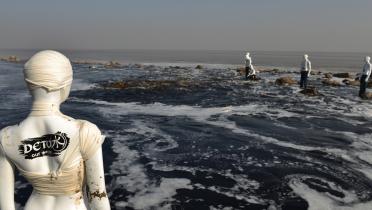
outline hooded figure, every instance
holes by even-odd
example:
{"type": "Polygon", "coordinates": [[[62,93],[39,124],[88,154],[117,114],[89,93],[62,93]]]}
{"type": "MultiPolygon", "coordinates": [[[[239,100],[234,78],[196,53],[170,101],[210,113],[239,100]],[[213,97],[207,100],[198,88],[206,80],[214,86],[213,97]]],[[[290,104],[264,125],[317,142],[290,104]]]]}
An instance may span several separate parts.
{"type": "Polygon", "coordinates": [[[307,54],[305,54],[303,58],[303,60],[301,64],[301,74],[300,87],[306,89],[307,87],[307,82],[309,75],[310,77],[311,67],[311,63],[309,59],[307,54]]]}
{"type": "Polygon", "coordinates": [[[366,56],[361,78],[360,79],[360,87],[359,96],[362,98],[366,97],[365,96],[366,89],[368,85],[368,81],[371,74],[371,68],[370,57],[368,56],[366,56]]]}
{"type": "Polygon", "coordinates": [[[255,77],[256,76],[256,72],[252,64],[252,58],[250,57],[250,53],[248,52],[246,53],[245,62],[245,78],[247,79],[251,77],[255,77]]]}

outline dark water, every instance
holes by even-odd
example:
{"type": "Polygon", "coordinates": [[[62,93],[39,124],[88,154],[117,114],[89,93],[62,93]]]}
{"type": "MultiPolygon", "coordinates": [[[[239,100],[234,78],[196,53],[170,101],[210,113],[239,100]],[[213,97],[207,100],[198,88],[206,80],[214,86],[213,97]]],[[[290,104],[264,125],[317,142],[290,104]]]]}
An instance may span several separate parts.
{"type": "MultiPolygon", "coordinates": [[[[160,50],[92,50],[88,51],[78,50],[62,50],[63,53],[73,60],[96,61],[105,61],[114,60],[126,63],[164,63],[193,64],[197,63],[208,64],[223,64],[240,65],[244,64],[244,57],[246,52],[240,51],[204,51],[160,50]]],[[[260,66],[265,66],[287,68],[299,68],[304,53],[309,54],[314,70],[344,72],[346,71],[357,72],[361,71],[364,63],[364,59],[366,55],[372,55],[369,53],[353,53],[331,52],[291,52],[269,51],[252,51],[253,64],[260,66]]],[[[27,59],[39,50],[0,50],[0,57],[12,55],[16,55],[23,59],[27,59]]]]}
{"type": "MultiPolygon", "coordinates": [[[[100,68],[93,70],[84,65],[75,65],[74,81],[70,99],[62,107],[63,112],[76,118],[89,120],[97,124],[107,137],[103,146],[107,185],[113,209],[270,209],[294,210],[309,209],[315,210],[330,209],[372,209],[372,142],[371,103],[357,98],[357,88],[344,86],[340,88],[322,86],[316,75],[311,78],[311,85],[319,87],[323,96],[311,98],[301,95],[297,86],[289,87],[276,86],[271,83],[279,76],[289,75],[297,79],[299,75],[291,73],[270,74],[264,73],[260,75],[264,80],[257,82],[246,82],[231,69],[166,69],[162,67],[151,67],[144,69],[133,68],[110,70],[100,68]],[[133,87],[123,90],[102,88],[101,84],[119,79],[132,80],[185,80],[187,85],[175,85],[149,88],[143,87],[133,87]]],[[[22,65],[0,63],[0,127],[16,123],[26,116],[30,100],[22,79],[22,65]]],[[[24,204],[33,189],[18,177],[16,196],[17,203],[24,204]]]]}

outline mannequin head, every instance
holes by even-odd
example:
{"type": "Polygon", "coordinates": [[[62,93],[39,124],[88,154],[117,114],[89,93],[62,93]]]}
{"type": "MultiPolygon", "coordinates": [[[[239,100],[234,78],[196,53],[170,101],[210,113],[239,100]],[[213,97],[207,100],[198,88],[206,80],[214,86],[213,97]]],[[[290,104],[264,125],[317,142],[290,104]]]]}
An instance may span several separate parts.
{"type": "Polygon", "coordinates": [[[25,80],[32,96],[33,96],[34,101],[40,101],[60,104],[65,101],[68,97],[70,91],[72,80],[73,73],[71,64],[68,58],[58,52],[49,50],[45,50],[37,53],[30,58],[27,62],[24,67],[24,74],[25,80]]]}
{"type": "Polygon", "coordinates": [[[246,54],[246,59],[250,59],[250,53],[248,51],[246,54]]]}
{"type": "Polygon", "coordinates": [[[305,59],[303,60],[308,60],[308,55],[306,54],[304,54],[303,58],[305,59]]]}
{"type": "Polygon", "coordinates": [[[366,56],[365,61],[368,63],[370,63],[370,59],[372,59],[368,56],[366,56]]]}

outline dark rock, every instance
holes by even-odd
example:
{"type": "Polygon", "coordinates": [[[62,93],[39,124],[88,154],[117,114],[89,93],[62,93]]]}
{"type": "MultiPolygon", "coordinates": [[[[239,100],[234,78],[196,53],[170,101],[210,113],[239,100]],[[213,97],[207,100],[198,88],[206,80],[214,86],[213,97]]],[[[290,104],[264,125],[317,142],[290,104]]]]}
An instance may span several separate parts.
{"type": "Polygon", "coordinates": [[[101,85],[105,88],[124,89],[132,88],[157,90],[174,89],[180,89],[184,90],[188,88],[192,88],[201,86],[202,83],[200,82],[191,81],[187,80],[129,80],[127,81],[119,81],[111,82],[103,84],[101,85]]]}
{"type": "Polygon", "coordinates": [[[119,62],[111,61],[107,63],[103,66],[106,68],[111,69],[117,68],[121,68],[122,66],[119,62]]]}
{"type": "Polygon", "coordinates": [[[351,74],[349,73],[336,73],[332,75],[335,77],[342,78],[351,78],[351,74]]]}
{"type": "Polygon", "coordinates": [[[309,87],[309,88],[301,90],[300,93],[301,93],[308,96],[319,96],[320,94],[316,88],[314,87],[309,87]]]}
{"type": "Polygon", "coordinates": [[[326,73],[325,72],[324,77],[330,79],[332,78],[332,74],[330,73],[326,73]]]}
{"type": "Polygon", "coordinates": [[[198,65],[194,68],[197,69],[202,69],[205,68],[201,65],[198,65]]]}
{"type": "Polygon", "coordinates": [[[110,88],[119,89],[125,89],[129,87],[129,84],[123,81],[116,81],[118,82],[113,82],[103,86],[106,88],[110,88]]]}
{"type": "Polygon", "coordinates": [[[170,66],[170,69],[182,69],[182,67],[178,66],[170,66]]]}
{"type": "Polygon", "coordinates": [[[255,76],[257,75],[251,75],[249,76],[248,76],[247,80],[254,81],[260,81],[261,79],[262,78],[255,76]]]}
{"type": "Polygon", "coordinates": [[[265,72],[275,74],[280,73],[280,70],[276,68],[272,69],[263,69],[259,71],[261,72],[265,72]]]}
{"type": "Polygon", "coordinates": [[[277,79],[275,83],[278,85],[292,85],[297,84],[297,80],[296,82],[292,77],[286,76],[288,77],[282,77],[277,79]]]}
{"type": "Polygon", "coordinates": [[[311,70],[310,75],[319,75],[318,71],[312,71],[311,70]]]}

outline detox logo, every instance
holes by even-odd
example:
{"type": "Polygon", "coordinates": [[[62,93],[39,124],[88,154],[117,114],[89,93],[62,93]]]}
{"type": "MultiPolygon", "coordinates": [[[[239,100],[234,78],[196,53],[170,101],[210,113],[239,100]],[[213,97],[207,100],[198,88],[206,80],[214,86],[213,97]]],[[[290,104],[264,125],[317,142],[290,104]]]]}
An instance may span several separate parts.
{"type": "Polygon", "coordinates": [[[32,159],[44,156],[54,157],[60,155],[62,151],[64,151],[68,146],[70,142],[70,140],[65,133],[58,132],[54,134],[48,134],[41,136],[43,137],[31,138],[21,141],[22,145],[19,145],[18,151],[19,149],[20,154],[25,156],[25,159],[32,159]]]}

